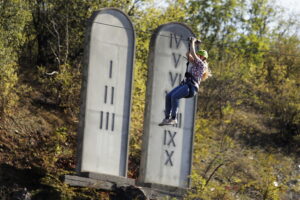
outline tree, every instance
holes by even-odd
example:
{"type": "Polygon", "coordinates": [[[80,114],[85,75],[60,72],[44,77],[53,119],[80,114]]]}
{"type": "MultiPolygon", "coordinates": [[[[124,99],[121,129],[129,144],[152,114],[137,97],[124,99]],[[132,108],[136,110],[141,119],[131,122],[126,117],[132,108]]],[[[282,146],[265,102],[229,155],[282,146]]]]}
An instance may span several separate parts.
{"type": "Polygon", "coordinates": [[[18,82],[19,79],[17,74],[19,66],[18,64],[19,54],[21,50],[22,46],[26,41],[26,38],[24,34],[24,31],[27,24],[31,19],[28,5],[24,1],[20,0],[8,0],[6,1],[0,1],[0,67],[0,82],[1,80],[0,89],[0,116],[3,116],[5,114],[9,114],[15,107],[18,103],[18,98],[19,98],[17,93],[21,87],[18,82]]]}
{"type": "Polygon", "coordinates": [[[38,0],[27,2],[31,5],[33,18],[30,30],[34,40],[28,44],[27,48],[34,49],[33,53],[36,58],[36,63],[32,63],[39,68],[39,81],[46,97],[53,100],[56,105],[65,108],[74,113],[78,112],[79,98],[79,94],[81,83],[81,78],[80,74],[82,66],[83,52],[83,47],[86,27],[88,18],[91,16],[92,12],[105,7],[116,7],[126,11],[134,12],[133,7],[140,1],[127,1],[123,0],[113,1],[102,1],[98,0],[88,1],[75,0],[66,2],[62,0],[38,0]],[[50,76],[45,76],[46,72],[56,71],[58,75],[50,76]]]}

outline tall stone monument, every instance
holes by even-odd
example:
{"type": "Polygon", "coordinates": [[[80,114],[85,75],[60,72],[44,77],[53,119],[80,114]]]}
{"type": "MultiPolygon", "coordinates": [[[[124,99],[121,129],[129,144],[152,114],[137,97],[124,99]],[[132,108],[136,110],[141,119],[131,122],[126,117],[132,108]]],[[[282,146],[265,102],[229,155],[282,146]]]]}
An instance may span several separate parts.
{"type": "Polygon", "coordinates": [[[133,75],[133,69],[135,50],[135,34],[133,26],[128,16],[118,9],[103,9],[94,13],[90,19],[86,34],[85,54],[83,80],[81,100],[81,108],[78,145],[78,158],[77,171],[81,173],[86,172],[90,174],[94,174],[95,178],[98,174],[125,177],[127,176],[128,147],[131,104],[131,99],[133,75]]]}
{"type": "Polygon", "coordinates": [[[179,123],[175,126],[158,126],[164,117],[165,99],[166,93],[179,84],[183,78],[186,70],[186,53],[188,50],[188,37],[194,36],[193,32],[186,25],[179,23],[168,23],[159,27],[152,36],[150,46],[150,50],[148,62],[148,76],[145,113],[143,142],[142,151],[142,157],[141,161],[139,183],[143,185],[151,187],[174,188],[185,188],[189,187],[189,176],[191,171],[195,115],[196,111],[196,97],[187,99],[181,99],[177,118],[179,123]]]}

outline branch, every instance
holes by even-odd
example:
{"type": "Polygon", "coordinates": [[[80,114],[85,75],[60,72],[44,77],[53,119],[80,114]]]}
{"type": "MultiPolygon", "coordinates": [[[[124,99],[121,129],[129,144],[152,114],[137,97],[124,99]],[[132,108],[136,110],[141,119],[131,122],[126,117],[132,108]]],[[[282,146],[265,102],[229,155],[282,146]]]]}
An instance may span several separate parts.
{"type": "Polygon", "coordinates": [[[45,74],[49,76],[54,76],[52,75],[58,74],[58,71],[54,71],[50,73],[46,72],[45,74]]]}
{"type": "Polygon", "coordinates": [[[207,167],[204,173],[205,178],[206,176],[206,175],[214,163],[215,161],[219,156],[219,154],[217,154],[210,163],[207,167]]]}
{"type": "Polygon", "coordinates": [[[217,171],[218,169],[224,165],[224,163],[222,163],[218,165],[211,174],[207,180],[205,186],[207,186],[213,176],[217,171]]]}
{"type": "Polygon", "coordinates": [[[65,59],[64,63],[66,63],[68,59],[69,49],[69,24],[68,26],[69,22],[69,15],[67,15],[66,24],[66,46],[65,59]]]}

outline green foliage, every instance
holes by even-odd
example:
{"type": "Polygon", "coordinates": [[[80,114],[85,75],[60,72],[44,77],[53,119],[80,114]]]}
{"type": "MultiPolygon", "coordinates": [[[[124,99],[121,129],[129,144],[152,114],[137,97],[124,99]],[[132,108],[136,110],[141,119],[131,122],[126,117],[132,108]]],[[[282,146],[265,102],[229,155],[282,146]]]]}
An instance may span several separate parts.
{"type": "Polygon", "coordinates": [[[39,75],[38,79],[41,84],[41,89],[46,97],[50,96],[50,101],[52,100],[55,104],[68,110],[70,114],[77,115],[79,104],[79,95],[81,84],[81,67],[83,52],[83,47],[86,24],[87,20],[91,15],[95,11],[105,7],[116,7],[129,12],[133,12],[133,8],[137,3],[123,0],[113,1],[102,1],[98,0],[88,1],[75,0],[67,3],[61,0],[43,0],[41,1],[26,1],[31,8],[32,20],[27,29],[28,41],[26,44],[26,48],[31,50],[31,55],[26,55],[32,57],[33,65],[42,66],[38,68],[39,75]],[[57,75],[50,77],[44,74],[51,71],[59,71],[57,75]]]}
{"type": "Polygon", "coordinates": [[[50,172],[51,171],[55,171],[57,174],[57,163],[61,157],[65,156],[66,157],[70,156],[72,155],[72,151],[70,149],[66,148],[68,146],[67,139],[69,136],[66,128],[62,127],[63,128],[58,128],[54,133],[47,135],[41,138],[42,142],[43,140],[43,145],[41,146],[38,144],[36,144],[37,151],[32,152],[33,161],[33,165],[43,166],[43,168],[50,172]]]}
{"type": "Polygon", "coordinates": [[[137,30],[136,40],[137,44],[136,51],[136,56],[134,74],[134,88],[132,108],[131,123],[130,151],[130,156],[129,177],[136,177],[139,169],[139,161],[141,149],[141,139],[143,131],[143,121],[145,101],[146,86],[147,72],[147,58],[149,50],[149,45],[151,37],[151,33],[160,25],[168,23],[172,21],[184,21],[185,12],[184,8],[186,3],[183,1],[170,1],[170,6],[164,11],[154,7],[151,3],[147,4],[146,5],[145,9],[140,9],[135,11],[136,16],[131,17],[135,25],[135,30],[137,30]]]}
{"type": "Polygon", "coordinates": [[[74,199],[75,196],[76,198],[76,194],[74,190],[74,189],[63,183],[55,175],[47,174],[41,181],[42,184],[49,186],[51,186],[55,192],[56,191],[59,195],[59,199],[66,200],[70,200],[74,199]]]}
{"type": "Polygon", "coordinates": [[[47,71],[46,67],[38,67],[39,75],[39,82],[41,83],[41,87],[45,94],[49,96],[49,98],[54,100],[55,104],[56,104],[63,108],[70,113],[79,113],[79,97],[81,82],[81,76],[80,69],[72,68],[69,64],[59,65],[59,71],[52,75],[47,75],[47,71]]]}
{"type": "Polygon", "coordinates": [[[0,69],[0,79],[2,84],[0,86],[0,95],[1,93],[0,100],[0,116],[2,116],[5,114],[10,114],[10,113],[17,105],[19,96],[16,93],[16,88],[18,80],[18,77],[15,70],[16,66],[16,65],[12,63],[10,64],[2,65],[0,69]]]}
{"type": "MultiPolygon", "coordinates": [[[[157,8],[151,0],[130,1],[124,0],[111,1],[107,0],[74,1],[52,0],[25,1],[17,0],[0,1],[0,115],[12,116],[0,123],[1,141],[0,147],[1,161],[22,168],[36,167],[46,172],[39,181],[49,189],[39,186],[31,191],[36,196],[45,194],[57,199],[71,199],[75,197],[85,199],[108,198],[108,194],[104,195],[97,190],[84,188],[80,189],[64,185],[58,177],[74,170],[74,154],[76,148],[75,131],[77,127],[75,117],[78,112],[84,38],[87,19],[91,16],[92,12],[105,7],[116,7],[127,13],[133,21],[136,32],[136,56],[134,74],[134,84],[131,126],[129,172],[130,177],[137,178],[140,159],[147,74],[147,60],[151,35],[158,26],[175,21],[187,23],[201,39],[209,54],[209,64],[214,76],[202,83],[198,103],[192,179],[192,186],[185,198],[222,199],[281,199],[284,192],[292,190],[300,192],[298,187],[287,188],[289,182],[299,177],[295,171],[296,159],[299,155],[300,127],[299,65],[300,45],[299,37],[293,35],[297,20],[281,21],[277,28],[270,25],[279,14],[269,0],[194,0],[187,2],[183,0],[168,0],[165,9],[157,8]],[[25,81],[35,89],[29,91],[25,81]],[[47,110],[45,105],[55,105],[47,110]],[[57,74],[49,75],[54,70],[57,74]],[[70,113],[73,118],[69,121],[70,113]],[[25,105],[29,106],[27,111],[25,105]]],[[[7,188],[1,187],[0,194],[8,192],[7,188]]]]}
{"type": "Polygon", "coordinates": [[[30,13],[28,10],[28,8],[24,2],[20,0],[8,0],[6,1],[1,1],[0,4],[0,70],[0,82],[1,80],[0,89],[0,116],[7,114],[12,114],[12,112],[17,106],[19,97],[17,93],[22,87],[18,85],[18,79],[17,71],[19,66],[17,62],[18,58],[20,57],[19,52],[26,39],[23,32],[25,28],[27,23],[31,20],[30,13]]]}
{"type": "MultiPolygon", "coordinates": [[[[197,198],[210,199],[281,199],[283,194],[288,190],[286,183],[298,177],[290,174],[296,161],[288,160],[284,152],[297,157],[299,149],[296,145],[299,133],[298,107],[299,97],[299,67],[299,58],[292,56],[283,56],[261,53],[268,48],[277,49],[280,53],[284,49],[291,55],[299,55],[299,42],[294,36],[283,39],[270,38],[266,31],[262,31],[259,38],[246,32],[237,45],[246,46],[241,49],[229,48],[216,49],[213,47],[209,52],[211,56],[210,65],[213,70],[214,77],[202,84],[203,89],[200,94],[198,105],[198,116],[194,149],[194,159],[192,181],[192,187],[186,198],[191,199],[197,198]],[[252,44],[251,48],[256,50],[252,52],[242,50],[249,48],[246,44],[252,44]],[[213,55],[222,52],[221,58],[213,55]]],[[[249,31],[255,30],[249,27],[249,31]]]]}
{"type": "Polygon", "coordinates": [[[41,1],[30,1],[27,3],[31,5],[33,19],[31,28],[33,28],[36,36],[34,39],[37,43],[33,44],[36,48],[34,53],[37,58],[37,65],[46,66],[53,69],[54,68],[67,63],[72,64],[81,62],[82,56],[82,43],[83,45],[87,19],[91,16],[92,12],[107,7],[114,7],[119,8],[125,11],[129,10],[135,5],[133,2],[124,0],[111,1],[93,0],[89,1],[75,0],[67,3],[62,0],[43,0],[41,1]]]}

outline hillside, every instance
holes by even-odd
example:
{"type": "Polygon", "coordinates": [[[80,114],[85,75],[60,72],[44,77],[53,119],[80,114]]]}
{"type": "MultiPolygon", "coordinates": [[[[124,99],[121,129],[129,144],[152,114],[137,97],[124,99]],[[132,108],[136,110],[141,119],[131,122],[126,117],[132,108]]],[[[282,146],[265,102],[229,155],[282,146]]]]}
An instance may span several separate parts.
{"type": "Polygon", "coordinates": [[[67,4],[63,1],[37,1],[9,0],[0,2],[0,184],[0,199],[6,200],[15,199],[49,200],[70,199],[111,199],[115,194],[95,189],[71,187],[63,183],[63,175],[75,173],[78,118],[79,112],[84,38],[86,23],[92,12],[105,7],[116,7],[127,13],[135,26],[136,34],[136,47],[133,96],[130,134],[129,177],[137,179],[140,160],[147,73],[147,61],[151,34],[159,25],[174,21],[186,23],[203,42],[201,46],[209,51],[209,63],[213,76],[201,84],[197,110],[193,160],[192,186],[185,198],[190,199],[219,200],[293,200],[300,199],[300,40],[296,33],[299,27],[297,18],[278,21],[282,11],[277,11],[269,0],[260,1],[250,0],[247,5],[244,1],[226,0],[170,1],[164,9],[157,8],[149,1],[102,1],[98,0],[88,1],[75,0],[67,4]]]}

